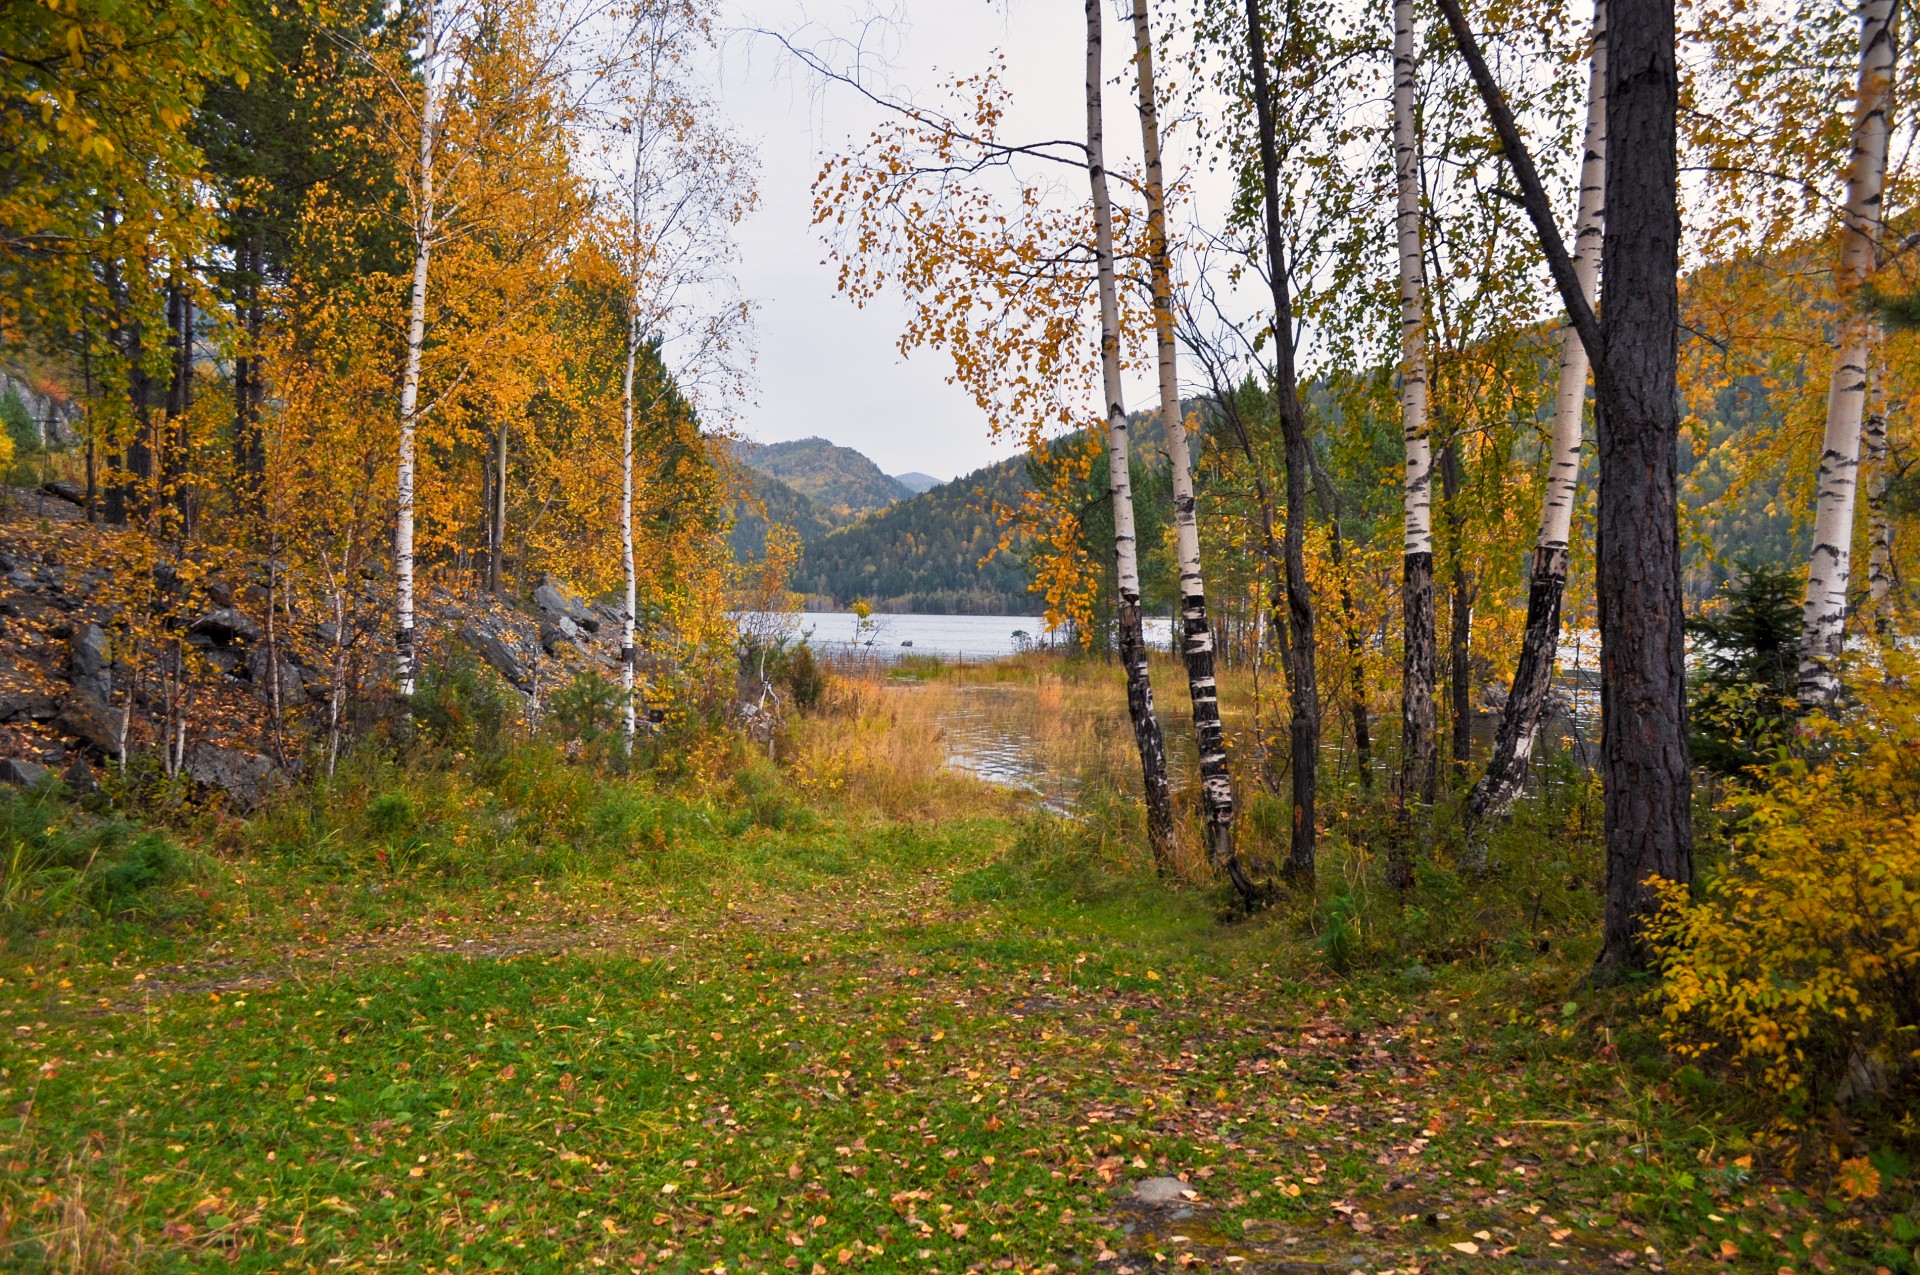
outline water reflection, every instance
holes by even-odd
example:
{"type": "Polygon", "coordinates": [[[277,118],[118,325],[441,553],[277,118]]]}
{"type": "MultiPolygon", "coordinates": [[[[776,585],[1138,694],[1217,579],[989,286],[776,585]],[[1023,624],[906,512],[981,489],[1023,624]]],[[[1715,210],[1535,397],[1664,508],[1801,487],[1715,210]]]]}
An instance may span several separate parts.
{"type": "Polygon", "coordinates": [[[1062,814],[1070,813],[1080,786],[1075,776],[1058,773],[1045,765],[1036,748],[1039,701],[1032,687],[1018,684],[964,684],[955,688],[954,704],[939,715],[946,765],[989,782],[1033,793],[1043,808],[1062,814]]]}

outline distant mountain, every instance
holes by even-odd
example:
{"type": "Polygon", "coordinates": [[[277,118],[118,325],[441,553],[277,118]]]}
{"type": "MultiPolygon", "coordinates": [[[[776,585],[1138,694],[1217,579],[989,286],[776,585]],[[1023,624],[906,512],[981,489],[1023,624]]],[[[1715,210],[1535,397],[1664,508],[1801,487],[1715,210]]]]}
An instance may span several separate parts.
{"type": "Polygon", "coordinates": [[[735,454],[742,464],[781,483],[811,501],[821,512],[845,516],[877,510],[916,494],[914,490],[889,476],[862,453],[833,444],[819,437],[767,445],[744,441],[735,444],[735,454]]]}
{"type": "Polygon", "coordinates": [[[990,466],[865,516],[808,542],[791,585],[816,605],[844,606],[863,597],[881,611],[944,614],[1017,614],[1033,610],[1026,565],[1018,553],[1000,554],[983,569],[978,563],[994,549],[1000,534],[991,512],[994,499],[1011,504],[1028,485],[1027,459],[1023,455],[990,466]]]}
{"type": "Polygon", "coordinates": [[[730,544],[737,562],[764,555],[767,529],[770,523],[789,527],[799,534],[803,544],[818,539],[848,521],[848,516],[821,509],[814,501],[779,480],[752,469],[746,471],[752,485],[744,498],[736,503],[730,544]]]}
{"type": "Polygon", "coordinates": [[[921,494],[941,485],[945,481],[923,473],[915,471],[904,474],[893,475],[894,480],[915,494],[921,494]]]}

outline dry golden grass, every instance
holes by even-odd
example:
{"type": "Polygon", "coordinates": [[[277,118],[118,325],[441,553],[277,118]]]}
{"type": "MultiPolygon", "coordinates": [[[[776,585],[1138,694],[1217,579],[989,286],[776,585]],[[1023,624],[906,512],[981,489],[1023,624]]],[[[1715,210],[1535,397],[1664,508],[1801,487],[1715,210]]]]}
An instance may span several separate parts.
{"type": "Polygon", "coordinates": [[[1016,813],[1023,805],[1021,795],[946,765],[945,724],[957,710],[957,693],[949,683],[892,682],[880,671],[862,672],[836,675],[821,709],[793,721],[784,752],[797,786],[818,804],[841,812],[866,811],[887,820],[939,820],[958,817],[1016,813]]]}
{"type": "Polygon", "coordinates": [[[0,1202],[0,1266],[15,1258],[27,1262],[27,1269],[46,1271],[50,1275],[118,1275],[141,1268],[146,1248],[138,1237],[124,1235],[127,1203],[124,1179],[117,1175],[104,1189],[89,1189],[87,1179],[70,1160],[56,1179],[30,1196],[0,1202]],[[32,1235],[31,1252],[17,1251],[13,1235],[17,1228],[32,1235]],[[29,1214],[32,1226],[17,1227],[29,1214]],[[12,1214],[17,1206],[22,1216],[12,1214]]]}
{"type": "MultiPolygon", "coordinates": [[[[835,668],[832,694],[821,712],[798,721],[792,735],[792,769],[802,784],[839,808],[864,808],[888,818],[938,819],[990,813],[1015,813],[1045,806],[1091,818],[1138,820],[1142,779],[1127,712],[1124,674],[1117,663],[1042,652],[985,664],[869,663],[835,668]],[[987,750],[1002,782],[987,783],[953,764],[956,754],[970,756],[987,750]]],[[[1183,666],[1169,656],[1156,656],[1152,670],[1179,820],[1176,872],[1197,881],[1213,877],[1204,857],[1191,719],[1183,666]]],[[[1234,669],[1220,676],[1223,711],[1243,807],[1259,803],[1267,749],[1256,736],[1254,685],[1248,673],[1234,669]]],[[[1250,850],[1263,849],[1255,821],[1242,824],[1250,850]]],[[[1265,730],[1285,725],[1268,707],[1265,730]]]]}

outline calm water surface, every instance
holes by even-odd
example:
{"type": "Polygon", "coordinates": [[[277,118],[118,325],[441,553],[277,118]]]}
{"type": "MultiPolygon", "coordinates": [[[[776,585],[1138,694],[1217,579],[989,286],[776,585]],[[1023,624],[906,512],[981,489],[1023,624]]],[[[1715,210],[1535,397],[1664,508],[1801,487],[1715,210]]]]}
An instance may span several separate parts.
{"type": "MultiPolygon", "coordinates": [[[[758,616],[755,620],[783,630],[791,638],[805,637],[816,652],[827,655],[853,654],[889,660],[911,655],[933,655],[950,661],[990,661],[1038,647],[1063,646],[1072,640],[1064,634],[1049,630],[1043,616],[1012,616],[874,615],[862,624],[852,613],[804,612],[789,616],[758,616]]],[[[1147,642],[1163,649],[1170,645],[1172,630],[1168,617],[1146,619],[1147,642]]]]}

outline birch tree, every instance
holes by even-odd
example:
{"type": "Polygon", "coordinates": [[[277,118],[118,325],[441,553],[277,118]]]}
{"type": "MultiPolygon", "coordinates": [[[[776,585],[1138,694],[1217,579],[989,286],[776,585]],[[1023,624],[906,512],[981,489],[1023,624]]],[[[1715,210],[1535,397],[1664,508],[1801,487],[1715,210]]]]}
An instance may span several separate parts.
{"type": "Polygon", "coordinates": [[[1843,652],[1863,419],[1874,325],[1866,309],[1858,304],[1859,292],[1875,270],[1888,151],[1889,119],[1895,52],[1894,24],[1897,10],[1893,0],[1866,0],[1860,11],[1859,71],[1841,222],[1841,250],[1835,269],[1835,294],[1840,306],[1817,487],[1813,542],[1803,616],[1800,692],[1804,705],[1832,704],[1839,692],[1839,668],[1843,652]]]}
{"type": "MultiPolygon", "coordinates": [[[[1401,421],[1404,451],[1402,759],[1399,793],[1401,804],[1432,803],[1437,777],[1435,694],[1437,669],[1432,518],[1432,459],[1429,423],[1419,157],[1415,103],[1417,75],[1412,0],[1394,0],[1393,129],[1400,322],[1401,421]]],[[[1410,866],[1404,854],[1397,856],[1392,874],[1400,887],[1411,884],[1410,866]]]]}
{"type": "MultiPolygon", "coordinates": [[[[1468,797],[1469,821],[1502,816],[1520,792],[1548,700],[1557,659],[1561,612],[1567,579],[1573,514],[1578,492],[1589,363],[1585,347],[1570,319],[1562,328],[1548,470],[1539,531],[1530,573],[1526,623],[1520,654],[1487,769],[1468,797]]],[[[1596,299],[1603,241],[1606,146],[1606,0],[1596,0],[1588,96],[1572,262],[1580,293],[1591,305],[1596,299]]]]}
{"type": "Polygon", "coordinates": [[[435,0],[424,0],[420,65],[422,101],[418,118],[419,160],[411,185],[412,202],[410,224],[414,248],[406,347],[399,406],[394,547],[396,646],[396,675],[401,698],[410,699],[416,687],[415,598],[415,519],[416,449],[423,353],[425,348],[430,261],[437,231],[436,136],[440,106],[442,47],[442,26],[435,0]]]}
{"type": "Polygon", "coordinates": [[[1126,674],[1129,713],[1142,768],[1150,839],[1157,861],[1166,864],[1172,861],[1174,830],[1164,740],[1155,712],[1141,608],[1139,573],[1130,476],[1130,432],[1122,386],[1121,329],[1114,247],[1113,210],[1105,161],[1102,101],[1102,0],[1085,0],[1087,35],[1086,68],[1087,167],[1095,235],[1101,374],[1115,540],[1118,633],[1120,656],[1126,674]]]}
{"type": "Polygon", "coordinates": [[[623,749],[631,755],[639,720],[638,641],[639,577],[635,555],[636,479],[640,432],[661,403],[637,397],[637,369],[644,352],[652,347],[670,374],[663,383],[712,409],[736,397],[743,387],[739,358],[750,313],[735,293],[730,268],[734,252],[732,230],[755,202],[747,148],[718,121],[718,111],[693,78],[691,59],[712,42],[713,20],[710,0],[646,0],[635,8],[619,52],[617,143],[609,150],[627,163],[615,233],[624,279],[626,314],[623,376],[619,516],[622,587],[620,671],[623,749]]]}
{"type": "Polygon", "coordinates": [[[1173,269],[1168,230],[1163,159],[1148,2],[1134,0],[1135,69],[1145,165],[1145,193],[1148,213],[1147,242],[1162,423],[1168,442],[1173,494],[1176,555],[1181,601],[1180,641],[1188,675],[1210,859],[1216,869],[1227,874],[1246,903],[1252,904],[1259,893],[1238,862],[1234,837],[1235,792],[1228,764],[1215,675],[1215,655],[1202,568],[1192,456],[1178,385],[1173,269]]]}

